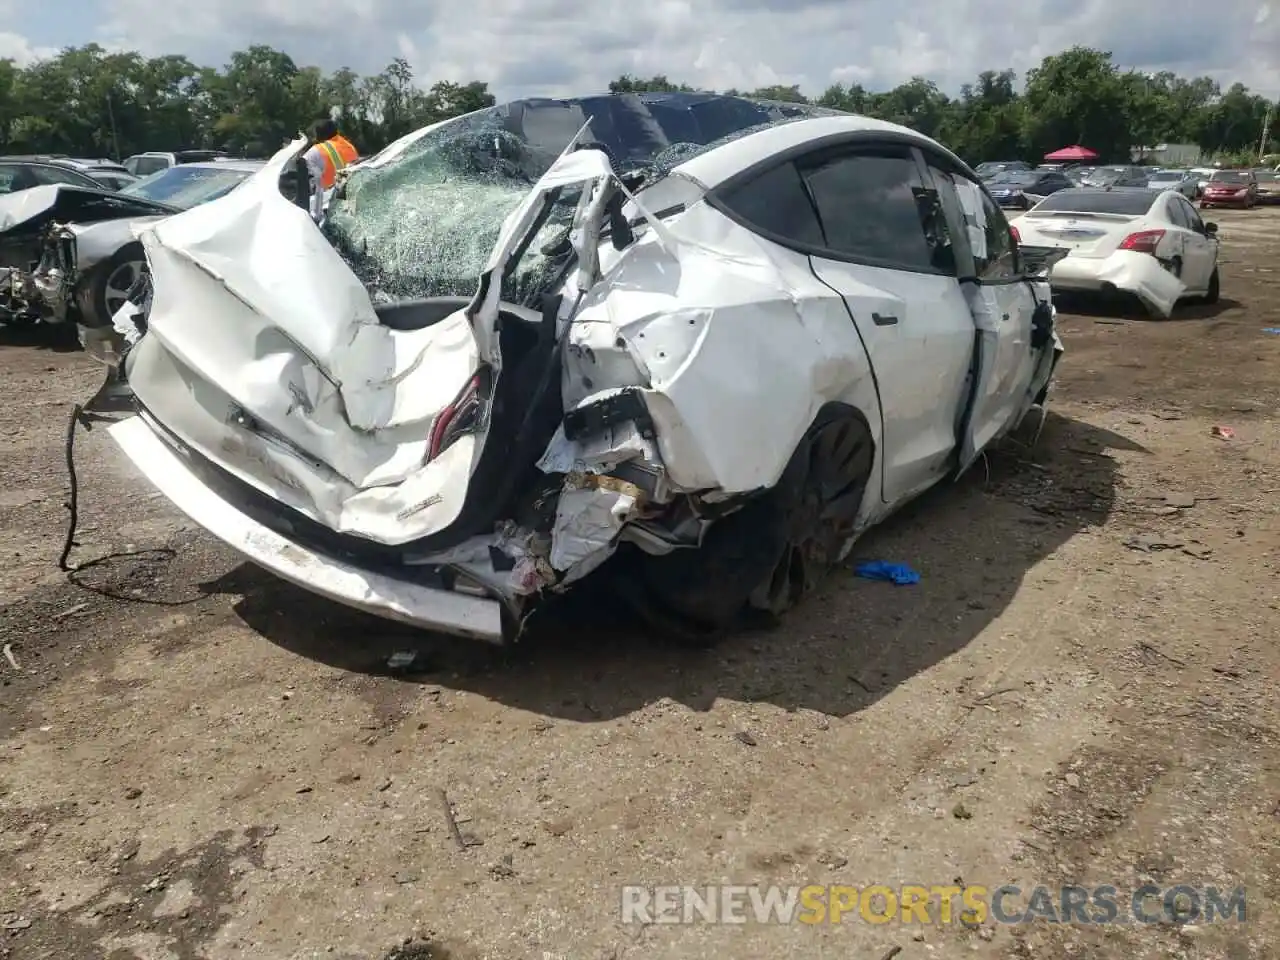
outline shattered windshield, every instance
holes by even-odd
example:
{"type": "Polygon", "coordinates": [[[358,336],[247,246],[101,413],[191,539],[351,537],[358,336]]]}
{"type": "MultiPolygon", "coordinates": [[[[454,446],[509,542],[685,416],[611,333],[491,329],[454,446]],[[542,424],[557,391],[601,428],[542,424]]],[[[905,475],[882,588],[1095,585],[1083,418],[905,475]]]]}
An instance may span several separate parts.
{"type": "MultiPolygon", "coordinates": [[[[695,155],[764,127],[805,117],[837,115],[836,111],[789,103],[764,102],[711,94],[668,93],[515,101],[457,119],[426,133],[399,150],[389,149],[354,170],[329,209],[324,231],[368,288],[375,303],[435,296],[471,296],[504,220],[585,125],[578,143],[604,150],[618,173],[644,171],[650,181],[695,155]]],[[[577,202],[577,193],[564,193],[511,276],[504,281],[503,300],[536,307],[538,298],[565,263],[552,242],[564,234],[577,202]]]]}

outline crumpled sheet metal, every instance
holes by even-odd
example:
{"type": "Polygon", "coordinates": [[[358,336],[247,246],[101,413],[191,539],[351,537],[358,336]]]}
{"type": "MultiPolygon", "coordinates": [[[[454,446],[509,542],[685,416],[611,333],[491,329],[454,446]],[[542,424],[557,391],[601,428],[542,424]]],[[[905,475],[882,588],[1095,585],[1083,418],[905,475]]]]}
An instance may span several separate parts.
{"type": "Polygon", "coordinates": [[[0,196],[0,232],[4,232],[24,224],[48,212],[56,203],[59,190],[59,185],[43,185],[6,194],[0,196]]]}
{"type": "MultiPolygon", "coordinates": [[[[275,339],[310,364],[339,391],[349,429],[370,432],[424,419],[431,405],[404,387],[404,380],[433,346],[433,363],[442,339],[457,339],[460,320],[406,335],[380,324],[365,289],[303,210],[280,195],[278,179],[305,141],[299,141],[279,151],[261,171],[222,198],[158,222],[140,234],[156,281],[151,326],[187,364],[228,386],[236,380],[235,368],[258,359],[264,345],[262,338],[275,339]],[[217,317],[217,323],[200,322],[204,317],[217,317]]],[[[450,401],[462,383],[439,389],[450,401]]]]}
{"type": "Polygon", "coordinates": [[[1111,283],[1118,290],[1136,295],[1149,310],[1163,318],[1170,317],[1178,301],[1185,294],[1186,286],[1154,257],[1147,254],[1121,250],[1105,258],[1068,257],[1055,265],[1051,273],[1051,283],[1063,289],[1083,286],[1089,289],[1097,289],[1101,284],[1111,283]]]}
{"type": "Polygon", "coordinates": [[[618,536],[625,524],[633,518],[644,502],[644,494],[638,486],[616,478],[597,474],[573,473],[568,475],[558,501],[549,560],[555,570],[564,572],[563,584],[571,583],[587,575],[609,558],[616,548],[618,536]]]}
{"type": "MultiPolygon", "coordinates": [[[[666,223],[663,237],[645,233],[619,255],[602,264],[604,279],[587,293],[568,333],[561,395],[568,410],[622,387],[639,385],[655,423],[661,459],[674,486],[687,491],[715,489],[741,493],[773,485],[820,404],[839,395],[856,377],[847,358],[833,354],[818,318],[805,313],[798,290],[816,284],[803,257],[792,263],[777,259],[748,232],[728,229],[725,220],[705,205],[695,206],[666,223]],[[760,383],[772,383],[777,388],[762,392],[760,383]]],[[[847,328],[843,304],[837,304],[847,328]]]]}

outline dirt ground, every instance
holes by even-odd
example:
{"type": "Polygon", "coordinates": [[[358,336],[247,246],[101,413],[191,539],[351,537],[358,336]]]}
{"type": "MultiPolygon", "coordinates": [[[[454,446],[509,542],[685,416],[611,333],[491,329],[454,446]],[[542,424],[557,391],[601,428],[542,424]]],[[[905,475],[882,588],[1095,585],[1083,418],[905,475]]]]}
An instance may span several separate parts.
{"type": "Polygon", "coordinates": [[[6,536],[0,568],[0,636],[18,667],[0,657],[0,957],[132,960],[337,957],[353,960],[634,960],[638,958],[1161,958],[1274,960],[1280,952],[1280,738],[1277,559],[1280,542],[1280,335],[1280,211],[1214,212],[1224,235],[1224,300],[1156,323],[1115,310],[1062,314],[1066,354],[1044,431],[1031,451],[1010,445],[956,485],[936,491],[860,543],[854,556],[910,562],[923,580],[903,588],[838,574],[780,629],[741,635],[708,654],[672,651],[623,618],[582,602],[545,619],[511,655],[430,638],[319,601],[239,562],[140,481],[101,430],[79,437],[81,536],[73,561],[103,559],[68,578],[55,567],[66,525],[63,437],[69,404],[94,392],[100,370],[79,352],[10,339],[0,349],[0,518],[6,536]],[[1247,922],[1187,925],[963,924],[625,925],[619,911],[622,884],[982,884],[1246,887],[1247,922]],[[421,649],[415,676],[390,675],[389,654],[421,649]]]}

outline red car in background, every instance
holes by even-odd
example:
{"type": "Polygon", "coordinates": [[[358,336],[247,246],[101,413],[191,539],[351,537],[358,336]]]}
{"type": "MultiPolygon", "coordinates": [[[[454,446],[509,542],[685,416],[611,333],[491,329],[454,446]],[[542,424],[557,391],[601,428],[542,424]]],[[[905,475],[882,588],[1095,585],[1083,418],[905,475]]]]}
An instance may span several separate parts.
{"type": "Polygon", "coordinates": [[[1256,178],[1251,170],[1216,170],[1205,185],[1200,204],[1203,209],[1215,206],[1238,206],[1251,209],[1258,201],[1258,187],[1256,178]]]}

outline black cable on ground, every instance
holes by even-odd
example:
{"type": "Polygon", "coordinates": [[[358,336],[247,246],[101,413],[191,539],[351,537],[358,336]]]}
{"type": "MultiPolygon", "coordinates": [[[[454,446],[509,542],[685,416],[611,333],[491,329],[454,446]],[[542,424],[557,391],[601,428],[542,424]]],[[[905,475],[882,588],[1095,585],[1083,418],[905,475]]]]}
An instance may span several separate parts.
{"type": "Polygon", "coordinates": [[[76,428],[83,420],[88,430],[88,422],[84,418],[83,409],[80,404],[75,404],[71,412],[66,431],[64,446],[65,463],[67,468],[69,481],[69,496],[66,505],[69,512],[68,526],[63,548],[58,561],[59,568],[65,572],[70,573],[77,569],[68,564],[68,559],[72,550],[76,545],[75,540],[78,524],[78,481],[74,459],[74,444],[76,428]]]}
{"type": "Polygon", "coordinates": [[[75,539],[78,526],[78,500],[79,486],[74,457],[74,445],[77,425],[83,425],[86,430],[91,430],[93,414],[85,411],[83,405],[75,404],[72,410],[65,435],[64,452],[69,484],[69,496],[65,505],[69,513],[67,533],[58,563],[59,568],[67,573],[69,581],[80,588],[115,600],[157,606],[181,606],[196,602],[200,596],[175,601],[153,599],[126,594],[80,581],[76,575],[111,560],[139,557],[146,557],[160,561],[172,560],[177,552],[167,547],[121,552],[113,552],[79,564],[68,563],[72,549],[78,545],[75,539]]]}

